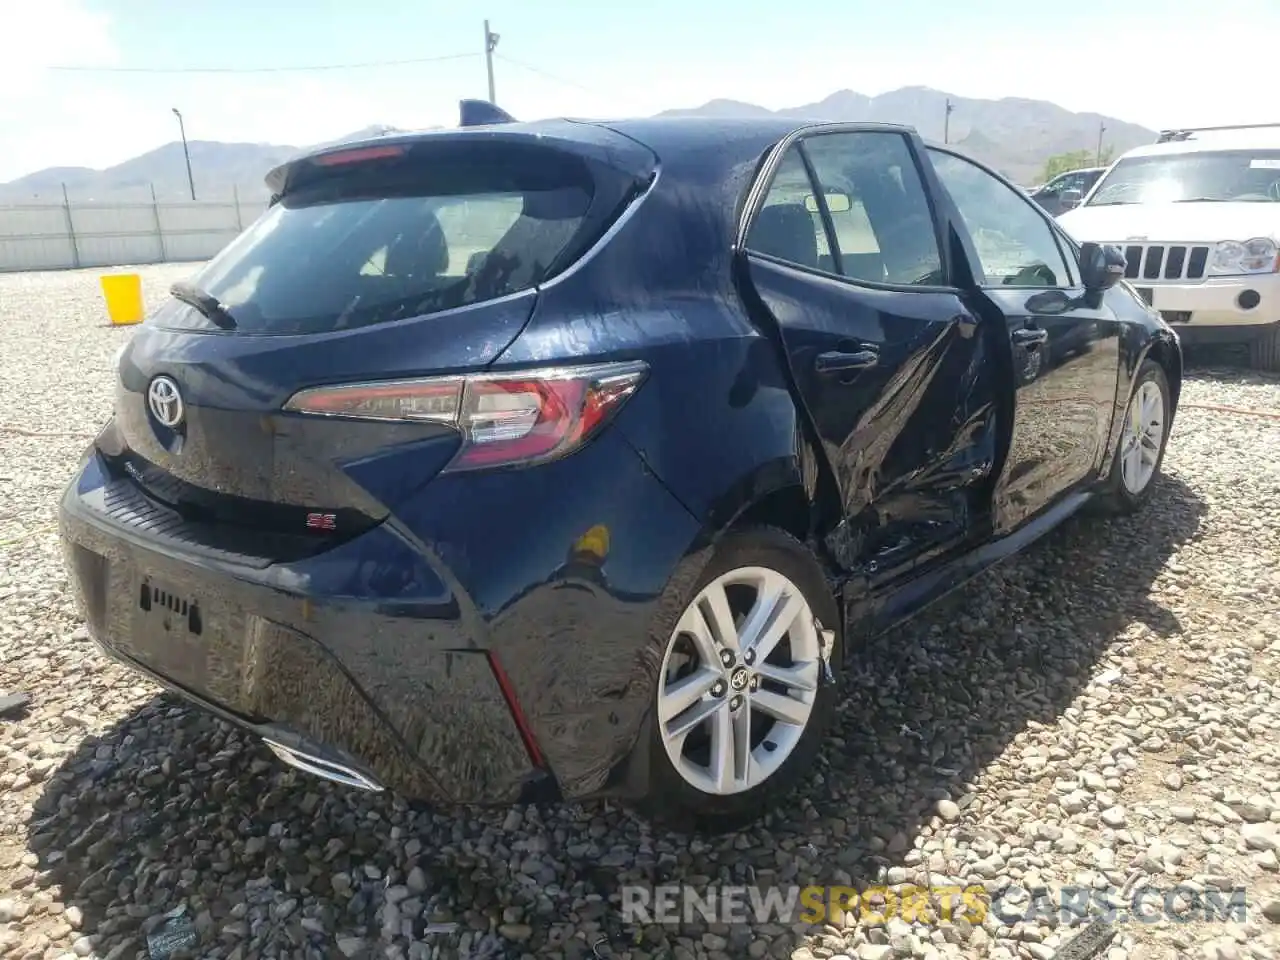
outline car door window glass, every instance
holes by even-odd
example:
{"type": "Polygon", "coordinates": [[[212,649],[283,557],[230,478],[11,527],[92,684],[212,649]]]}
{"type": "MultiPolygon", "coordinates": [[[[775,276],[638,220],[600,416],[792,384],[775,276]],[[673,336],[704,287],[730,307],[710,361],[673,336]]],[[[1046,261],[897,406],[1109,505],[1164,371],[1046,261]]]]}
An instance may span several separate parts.
{"type": "Polygon", "coordinates": [[[1063,191],[1070,190],[1076,190],[1081,192],[1081,194],[1087,193],[1090,187],[1096,178],[1096,174],[1081,172],[1072,175],[1064,181],[1063,191]]]}
{"type": "Polygon", "coordinates": [[[1073,286],[1073,279],[1052,228],[1034,206],[1012,189],[972,162],[946,152],[930,150],[931,158],[940,179],[950,194],[974,242],[982,270],[988,283],[1043,288],[1073,286]]]}
{"type": "Polygon", "coordinates": [[[834,272],[834,265],[819,209],[811,201],[813,187],[802,158],[796,148],[792,147],[780,163],[769,191],[747,238],[748,249],[802,266],[834,272]]]}
{"type": "Polygon", "coordinates": [[[906,285],[935,285],[943,283],[941,259],[926,190],[905,137],[897,133],[852,132],[814,135],[802,141],[823,192],[848,199],[828,204],[844,274],[852,279],[906,285]]]}

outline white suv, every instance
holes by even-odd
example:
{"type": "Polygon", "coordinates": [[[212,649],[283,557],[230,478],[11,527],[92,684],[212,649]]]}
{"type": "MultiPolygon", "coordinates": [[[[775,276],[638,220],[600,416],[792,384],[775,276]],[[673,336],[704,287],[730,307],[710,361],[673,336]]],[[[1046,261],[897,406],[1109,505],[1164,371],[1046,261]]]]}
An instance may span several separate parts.
{"type": "Polygon", "coordinates": [[[1059,216],[1059,223],[1078,240],[1118,245],[1126,252],[1126,280],[1175,327],[1184,342],[1249,342],[1254,367],[1280,372],[1280,124],[1170,131],[1161,134],[1158,143],[1128,151],[1105,172],[1079,206],[1059,216]]]}

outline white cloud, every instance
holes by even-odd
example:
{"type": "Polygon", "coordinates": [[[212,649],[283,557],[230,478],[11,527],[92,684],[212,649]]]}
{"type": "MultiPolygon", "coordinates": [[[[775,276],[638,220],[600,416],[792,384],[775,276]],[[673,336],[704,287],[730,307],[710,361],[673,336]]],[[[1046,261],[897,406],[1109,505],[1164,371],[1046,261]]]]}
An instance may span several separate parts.
{"type": "Polygon", "coordinates": [[[87,135],[112,133],[111,117],[127,116],[127,105],[86,83],[83,75],[57,73],[49,68],[69,63],[106,67],[118,63],[119,53],[111,37],[107,16],[86,10],[75,0],[0,0],[0,19],[9,40],[0,61],[0,169],[0,181],[49,163],[51,157],[74,157],[83,152],[77,148],[87,135]]]}
{"type": "Polygon", "coordinates": [[[118,63],[118,52],[111,38],[109,18],[104,14],[88,11],[75,0],[0,0],[0,23],[4,23],[9,41],[0,62],[0,105],[7,104],[22,92],[12,85],[26,83],[29,89],[39,87],[49,66],[71,63],[96,66],[108,66],[118,63]]]}

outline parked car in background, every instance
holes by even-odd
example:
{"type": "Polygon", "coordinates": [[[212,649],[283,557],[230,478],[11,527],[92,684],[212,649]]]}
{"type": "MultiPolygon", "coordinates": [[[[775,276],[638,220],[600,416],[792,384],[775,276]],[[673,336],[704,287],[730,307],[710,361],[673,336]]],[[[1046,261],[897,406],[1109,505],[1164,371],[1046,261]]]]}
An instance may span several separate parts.
{"type": "Polygon", "coordinates": [[[115,410],[61,500],[61,528],[73,581],[92,634],[108,653],[262,738],[286,762],[344,784],[438,802],[494,803],[614,795],[718,826],[756,817],[809,773],[839,697],[835,681],[865,639],[1032,541],[1094,498],[1133,511],[1151,496],[1178,401],[1182,368],[1177,336],[1123,283],[1120,251],[1075,243],[1013,185],[972,160],[897,126],[671,118],[608,123],[549,121],[401,135],[314,152],[273,171],[271,209],[148,318],[120,355],[115,410]]]}
{"type": "Polygon", "coordinates": [[[1107,167],[1096,167],[1070,171],[1059,175],[1044,184],[1028,189],[1030,197],[1052,215],[1057,216],[1076,206],[1089,191],[1100,176],[1106,171],[1107,167]]]}
{"type": "Polygon", "coordinates": [[[1079,239],[1119,244],[1126,251],[1126,277],[1187,342],[1247,343],[1254,367],[1280,372],[1280,124],[1165,131],[1156,143],[1129,151],[1114,164],[1079,208],[1062,216],[1060,223],[1079,239]]]}

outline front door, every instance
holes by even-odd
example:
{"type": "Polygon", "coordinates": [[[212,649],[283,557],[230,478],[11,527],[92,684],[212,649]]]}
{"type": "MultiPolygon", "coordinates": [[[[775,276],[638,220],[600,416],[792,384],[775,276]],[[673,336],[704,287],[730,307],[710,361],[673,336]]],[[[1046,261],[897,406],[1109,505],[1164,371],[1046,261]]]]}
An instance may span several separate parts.
{"type": "Polygon", "coordinates": [[[787,147],[757,193],[758,203],[746,236],[747,300],[775,326],[811,425],[824,450],[845,520],[828,542],[841,564],[876,581],[905,573],[967,539],[975,512],[984,507],[983,486],[994,459],[996,398],[989,353],[974,316],[948,279],[918,164],[923,153],[918,140],[898,132],[837,129],[810,134],[787,147]]]}
{"type": "Polygon", "coordinates": [[[1069,491],[1096,477],[1110,430],[1120,368],[1119,323],[1110,309],[1083,289],[1074,251],[1031,201],[972,161],[943,149],[929,148],[933,165],[971,235],[980,296],[986,301],[976,308],[1006,326],[1014,390],[1011,434],[1007,457],[994,487],[993,524],[995,534],[1009,533],[1069,491]]]}

